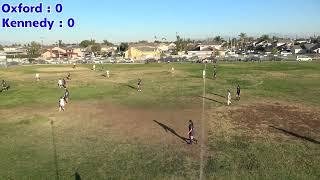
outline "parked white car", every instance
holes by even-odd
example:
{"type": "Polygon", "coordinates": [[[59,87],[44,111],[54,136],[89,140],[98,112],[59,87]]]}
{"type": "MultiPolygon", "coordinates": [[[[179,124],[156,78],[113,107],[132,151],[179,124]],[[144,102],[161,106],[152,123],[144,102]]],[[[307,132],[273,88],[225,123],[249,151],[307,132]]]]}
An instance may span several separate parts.
{"type": "Polygon", "coordinates": [[[312,61],[312,58],[311,58],[307,56],[297,56],[297,59],[295,60],[300,61],[312,61]]]}
{"type": "Polygon", "coordinates": [[[284,56],[292,55],[292,53],[291,52],[283,51],[282,50],[281,55],[284,56]]]}

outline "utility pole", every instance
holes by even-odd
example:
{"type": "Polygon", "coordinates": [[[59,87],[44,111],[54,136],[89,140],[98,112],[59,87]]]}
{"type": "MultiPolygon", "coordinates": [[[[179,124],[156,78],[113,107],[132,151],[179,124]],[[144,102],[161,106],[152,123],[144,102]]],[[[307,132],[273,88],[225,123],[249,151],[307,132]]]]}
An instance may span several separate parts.
{"type": "Polygon", "coordinates": [[[59,52],[60,46],[59,41],[57,42],[58,48],[58,59],[60,62],[60,50],[59,52]]]}

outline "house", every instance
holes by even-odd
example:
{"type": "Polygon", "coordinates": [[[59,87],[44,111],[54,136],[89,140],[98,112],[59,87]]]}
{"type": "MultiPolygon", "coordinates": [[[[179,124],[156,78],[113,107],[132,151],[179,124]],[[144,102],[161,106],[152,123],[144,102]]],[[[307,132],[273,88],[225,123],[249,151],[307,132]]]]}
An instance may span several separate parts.
{"type": "Polygon", "coordinates": [[[320,48],[318,48],[312,51],[316,52],[314,53],[320,54],[320,48]]]}
{"type": "Polygon", "coordinates": [[[83,57],[84,55],[84,54],[79,47],[75,49],[70,47],[65,49],[58,47],[53,47],[46,49],[41,55],[41,57],[45,59],[60,58],[64,58],[73,59],[79,57],[83,57]]]}
{"type": "Polygon", "coordinates": [[[7,67],[6,54],[1,52],[0,53],[0,67],[7,67]]]}
{"type": "Polygon", "coordinates": [[[43,53],[41,55],[42,58],[47,59],[66,57],[65,56],[67,57],[66,50],[63,49],[59,47],[52,47],[50,48],[49,48],[43,53]]]}
{"type": "Polygon", "coordinates": [[[42,58],[47,59],[57,58],[57,55],[52,52],[53,51],[48,50],[43,53],[41,55],[42,58]]]}
{"type": "Polygon", "coordinates": [[[27,55],[27,49],[23,47],[17,47],[11,46],[13,47],[5,47],[3,48],[4,52],[8,55],[27,55]]]}
{"type": "Polygon", "coordinates": [[[159,50],[159,51],[163,52],[167,52],[173,47],[171,47],[168,45],[164,43],[160,43],[157,47],[159,50]]]}
{"type": "Polygon", "coordinates": [[[309,44],[305,44],[303,45],[306,52],[307,53],[319,53],[320,43],[315,44],[317,43],[311,43],[309,44]]]}
{"type": "Polygon", "coordinates": [[[128,59],[138,60],[155,59],[160,59],[161,52],[157,47],[151,46],[143,46],[137,45],[139,46],[131,45],[125,53],[125,58],[128,59]]]}
{"type": "Polygon", "coordinates": [[[113,46],[101,45],[101,52],[107,52],[105,53],[114,52],[118,49],[117,48],[116,46],[113,46]]]}
{"type": "Polygon", "coordinates": [[[174,50],[176,48],[176,44],[175,43],[171,43],[168,45],[169,47],[168,46],[169,50],[174,50]]]}
{"type": "Polygon", "coordinates": [[[276,41],[275,40],[275,44],[274,42],[276,48],[281,51],[286,51],[290,49],[293,45],[293,41],[289,39],[281,39],[276,41]]]}
{"type": "Polygon", "coordinates": [[[202,59],[207,59],[205,58],[212,57],[214,54],[214,48],[208,47],[204,47],[200,45],[199,45],[195,47],[192,47],[188,48],[188,52],[187,52],[189,57],[195,57],[195,56],[202,59]]]}
{"type": "Polygon", "coordinates": [[[295,45],[291,48],[291,52],[294,54],[303,54],[307,52],[299,45],[295,45]]]}

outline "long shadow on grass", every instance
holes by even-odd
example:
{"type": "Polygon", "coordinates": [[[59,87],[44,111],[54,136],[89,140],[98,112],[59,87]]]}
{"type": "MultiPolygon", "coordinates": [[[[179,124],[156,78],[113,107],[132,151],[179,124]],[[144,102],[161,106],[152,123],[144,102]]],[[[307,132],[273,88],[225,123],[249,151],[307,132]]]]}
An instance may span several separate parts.
{"type": "Polygon", "coordinates": [[[183,141],[187,143],[188,143],[188,138],[183,137],[180,135],[173,129],[164,124],[159,122],[155,120],[152,120],[159,125],[161,127],[167,132],[169,131],[170,132],[177,137],[183,141]]]}
{"type": "Polygon", "coordinates": [[[219,94],[213,93],[207,93],[210,94],[224,98],[228,98],[227,97],[219,94]]]}
{"type": "Polygon", "coordinates": [[[270,127],[283,132],[284,133],[298,138],[311,142],[316,144],[320,144],[320,142],[309,137],[303,136],[289,131],[284,129],[275,127],[273,126],[268,126],[270,127]]]}
{"type": "Polygon", "coordinates": [[[74,175],[75,179],[76,180],[81,180],[81,177],[79,173],[77,172],[76,171],[74,175]]]}
{"type": "Polygon", "coordinates": [[[207,100],[209,100],[220,104],[224,104],[224,103],[210,98],[201,96],[199,96],[197,97],[203,98],[207,100]]]}
{"type": "Polygon", "coordinates": [[[54,155],[53,153],[54,157],[55,169],[56,173],[55,171],[56,175],[56,180],[59,180],[59,176],[58,163],[57,156],[56,145],[55,138],[54,129],[53,120],[51,120],[51,121],[50,125],[51,123],[52,137],[52,142],[54,150],[54,155]]]}
{"type": "Polygon", "coordinates": [[[128,84],[124,85],[132,89],[137,90],[137,88],[131,85],[128,84]]]}

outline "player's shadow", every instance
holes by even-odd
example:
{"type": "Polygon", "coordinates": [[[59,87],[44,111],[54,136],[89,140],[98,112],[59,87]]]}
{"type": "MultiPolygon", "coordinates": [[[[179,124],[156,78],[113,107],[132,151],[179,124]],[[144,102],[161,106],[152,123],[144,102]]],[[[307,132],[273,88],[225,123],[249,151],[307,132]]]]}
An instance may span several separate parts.
{"type": "Polygon", "coordinates": [[[320,144],[320,142],[316,140],[309,137],[303,136],[287,130],[280,128],[278,128],[274,126],[268,126],[274,129],[278,130],[288,135],[289,135],[305,140],[316,144],[320,144]]]}
{"type": "Polygon", "coordinates": [[[131,85],[128,85],[126,86],[132,89],[137,90],[137,88],[131,85]]]}
{"type": "Polygon", "coordinates": [[[216,93],[207,93],[210,94],[224,98],[228,98],[227,97],[216,93]]]}
{"type": "Polygon", "coordinates": [[[124,84],[124,86],[125,86],[132,89],[136,90],[138,89],[134,86],[129,84],[124,84]]]}
{"type": "Polygon", "coordinates": [[[187,143],[189,142],[188,140],[190,139],[183,137],[180,135],[173,129],[164,124],[159,122],[155,120],[152,120],[159,125],[161,127],[167,132],[170,132],[171,133],[183,141],[187,143]]]}
{"type": "Polygon", "coordinates": [[[225,104],[224,103],[210,98],[201,96],[198,96],[198,97],[208,100],[221,104],[225,104]]]}
{"type": "Polygon", "coordinates": [[[81,177],[79,173],[77,172],[76,171],[74,175],[75,179],[76,180],[81,180],[81,177]]]}

